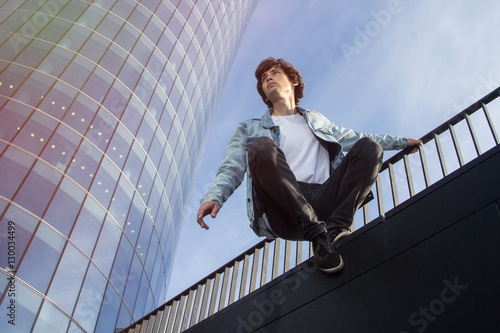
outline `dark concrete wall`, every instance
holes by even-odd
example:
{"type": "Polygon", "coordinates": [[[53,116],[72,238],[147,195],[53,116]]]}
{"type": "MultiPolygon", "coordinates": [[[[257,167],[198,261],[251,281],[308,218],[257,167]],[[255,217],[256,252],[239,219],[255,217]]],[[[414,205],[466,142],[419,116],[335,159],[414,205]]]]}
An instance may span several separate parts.
{"type": "Polygon", "coordinates": [[[389,212],[384,220],[380,219],[358,230],[343,242],[339,250],[345,261],[345,269],[336,275],[322,274],[311,259],[191,328],[186,332],[315,332],[379,332],[383,333],[422,332],[500,332],[500,146],[498,146],[389,212]]]}

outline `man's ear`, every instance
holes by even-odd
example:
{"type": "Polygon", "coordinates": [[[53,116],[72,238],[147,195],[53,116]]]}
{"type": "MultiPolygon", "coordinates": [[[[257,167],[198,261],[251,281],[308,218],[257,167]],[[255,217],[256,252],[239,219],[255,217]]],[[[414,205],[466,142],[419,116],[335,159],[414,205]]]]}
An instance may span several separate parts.
{"type": "Polygon", "coordinates": [[[293,86],[291,87],[294,87],[298,85],[299,84],[298,81],[293,81],[291,85],[293,86]]]}

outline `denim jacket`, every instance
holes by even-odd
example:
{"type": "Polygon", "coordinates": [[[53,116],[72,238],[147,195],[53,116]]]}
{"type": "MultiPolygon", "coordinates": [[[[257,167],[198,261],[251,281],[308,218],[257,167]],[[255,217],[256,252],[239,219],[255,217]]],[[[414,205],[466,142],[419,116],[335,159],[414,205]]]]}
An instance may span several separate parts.
{"type": "MultiPolygon", "coordinates": [[[[280,142],[280,128],[273,123],[271,115],[273,108],[267,110],[260,119],[250,119],[239,124],[224,153],[222,161],[214,181],[200,202],[215,201],[221,208],[224,203],[242,182],[247,175],[247,212],[251,227],[258,236],[264,236],[268,238],[276,238],[268,222],[261,203],[252,186],[252,181],[247,162],[247,150],[250,144],[258,137],[270,137],[278,146],[280,142]]],[[[368,134],[344,128],[334,124],[321,114],[317,112],[297,107],[298,112],[304,116],[306,122],[314,135],[327,150],[330,158],[331,172],[338,166],[344,156],[343,152],[347,152],[357,140],[363,137],[370,137],[381,145],[384,150],[397,150],[405,148],[407,143],[406,139],[398,136],[368,134]]]]}

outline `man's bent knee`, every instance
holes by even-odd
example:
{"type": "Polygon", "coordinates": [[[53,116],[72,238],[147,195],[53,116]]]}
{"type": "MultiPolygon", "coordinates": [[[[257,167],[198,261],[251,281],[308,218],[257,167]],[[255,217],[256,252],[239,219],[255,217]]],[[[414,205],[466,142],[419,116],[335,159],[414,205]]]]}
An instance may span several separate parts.
{"type": "Polygon", "coordinates": [[[260,156],[263,154],[267,154],[273,151],[274,150],[276,145],[272,139],[267,137],[257,137],[248,147],[248,156],[249,158],[253,158],[256,156],[260,156]]]}

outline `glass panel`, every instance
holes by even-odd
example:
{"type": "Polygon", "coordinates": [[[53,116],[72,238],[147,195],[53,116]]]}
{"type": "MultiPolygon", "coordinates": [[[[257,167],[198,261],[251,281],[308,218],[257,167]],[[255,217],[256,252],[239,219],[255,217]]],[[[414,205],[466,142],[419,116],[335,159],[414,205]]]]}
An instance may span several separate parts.
{"type": "Polygon", "coordinates": [[[74,154],[77,146],[80,142],[82,137],[76,132],[64,125],[59,126],[42,153],[41,157],[46,161],[50,163],[62,171],[66,171],[67,168],[71,161],[72,157],[74,154]]]}
{"type": "Polygon", "coordinates": [[[96,67],[89,77],[82,90],[85,93],[94,100],[94,103],[101,103],[103,99],[110,87],[114,78],[111,74],[100,67],[96,67]]]}
{"type": "MultiPolygon", "coordinates": [[[[130,52],[135,44],[140,35],[140,32],[132,27],[128,24],[125,24],[114,39],[114,42],[122,47],[126,52],[130,52]]],[[[120,2],[118,3],[122,3],[124,2],[120,2]]]]}
{"type": "Polygon", "coordinates": [[[122,176],[120,179],[110,206],[109,211],[110,213],[122,228],[125,224],[125,221],[132,201],[132,197],[134,193],[134,189],[126,177],[122,176]]]}
{"type": "Polygon", "coordinates": [[[109,215],[108,215],[104,224],[97,243],[95,250],[93,254],[93,260],[96,265],[105,273],[103,274],[109,275],[117,250],[121,235],[121,231],[119,228],[109,215]]]}
{"type": "Polygon", "coordinates": [[[10,147],[0,159],[0,176],[0,195],[1,195],[7,198],[12,198],[14,194],[18,189],[23,180],[26,176],[30,167],[34,163],[34,158],[12,147],[10,147]]]}
{"type": "Polygon", "coordinates": [[[92,32],[92,31],[88,29],[84,29],[78,25],[73,25],[70,29],[65,35],[59,43],[62,47],[66,48],[75,52],[79,52],[83,44],[87,39],[92,32]]]}
{"type": "MultiPolygon", "coordinates": [[[[102,306],[99,315],[95,332],[113,332],[115,328],[118,312],[120,302],[120,298],[110,284],[108,285],[102,306]]],[[[126,327],[125,325],[120,327],[126,327]]]]}
{"type": "Polygon", "coordinates": [[[85,133],[90,125],[98,108],[98,104],[86,96],[82,94],[80,94],[73,103],[70,108],[69,112],[67,112],[63,120],[67,125],[80,133],[85,134],[85,133]]]}
{"type": "MultiPolygon", "coordinates": [[[[16,312],[15,317],[15,326],[8,322],[10,319],[6,309],[11,299],[14,298],[5,297],[2,303],[0,303],[0,307],[3,313],[5,313],[0,321],[0,332],[32,332],[32,325],[41,303],[42,299],[36,294],[28,289],[22,283],[16,283],[15,300],[16,312]]],[[[0,287],[2,287],[4,282],[7,283],[7,277],[0,273],[0,287]]]]}
{"type": "Polygon", "coordinates": [[[64,114],[66,114],[69,106],[70,106],[78,92],[77,90],[70,86],[64,83],[57,81],[53,88],[49,91],[47,95],[42,98],[39,108],[45,112],[51,115],[58,120],[63,118],[64,114]]]}
{"type": "Polygon", "coordinates": [[[101,163],[96,175],[90,191],[95,198],[105,207],[108,207],[117,184],[118,178],[120,176],[120,172],[112,162],[108,159],[104,158],[101,163]]]}
{"type": "Polygon", "coordinates": [[[117,168],[122,168],[126,160],[131,145],[133,141],[133,137],[123,126],[119,126],[114,134],[110,145],[107,151],[107,156],[119,167],[117,168]]]}
{"type": "Polygon", "coordinates": [[[103,295],[102,291],[105,290],[107,279],[99,272],[95,266],[91,264],[89,267],[81,293],[79,297],[77,306],[73,315],[74,320],[79,323],[88,332],[93,332],[101,304],[103,295]]]}
{"type": "Polygon", "coordinates": [[[124,173],[134,186],[137,184],[139,176],[143,166],[146,156],[144,152],[138,143],[139,142],[134,142],[133,146],[124,168],[124,173]]]}
{"type": "Polygon", "coordinates": [[[56,121],[39,112],[35,112],[31,117],[29,121],[23,126],[21,128],[19,133],[14,140],[14,144],[15,144],[31,152],[36,155],[38,155],[44,146],[46,141],[49,137],[53,130],[57,124],[56,121]]]}
{"type": "MultiPolygon", "coordinates": [[[[16,259],[15,266],[13,270],[17,270],[17,265],[21,264],[19,261],[22,257],[37,225],[40,222],[14,206],[10,206],[6,212],[0,223],[0,233],[4,233],[8,234],[9,221],[14,222],[16,247],[16,259]]],[[[8,249],[8,238],[1,237],[0,240],[0,245],[3,253],[4,249],[8,249]]],[[[4,255],[0,255],[0,267],[8,267],[8,257],[4,255]]],[[[12,223],[10,223],[11,227],[12,223]]]]}
{"type": "Polygon", "coordinates": [[[85,140],[82,143],[77,152],[75,157],[71,161],[70,167],[67,171],[67,175],[80,184],[83,188],[88,188],[92,179],[97,171],[98,167],[103,155],[103,153],[92,144],[85,140]]]}
{"type": "Polygon", "coordinates": [[[102,57],[111,43],[111,41],[96,33],[92,33],[91,37],[85,43],[79,53],[84,56],[95,62],[99,62],[102,57]]]}
{"type": "MultiPolygon", "coordinates": [[[[116,35],[116,34],[124,23],[123,19],[121,19],[115,15],[110,13],[108,13],[96,30],[107,38],[111,40],[113,40],[116,35]]],[[[112,3],[117,3],[119,2],[114,2],[112,3]]],[[[112,2],[108,2],[111,4],[112,2]]]]}
{"type": "MultiPolygon", "coordinates": [[[[47,296],[66,312],[68,313],[72,313],[76,300],[81,288],[82,283],[88,264],[88,259],[83,256],[75,247],[70,244],[68,244],[64,252],[52,282],[47,296]]],[[[52,332],[55,330],[47,330],[43,332],[52,332]]],[[[58,325],[59,330],[64,325],[58,325]]],[[[56,322],[51,320],[51,324],[56,322]]]]}
{"type": "Polygon", "coordinates": [[[111,281],[117,290],[119,294],[122,294],[126,284],[128,280],[128,276],[131,263],[131,260],[133,256],[133,249],[130,243],[126,237],[122,237],[119,247],[118,251],[116,254],[115,262],[110,277],[111,281]]]}
{"type": "Polygon", "coordinates": [[[145,213],[146,209],[143,202],[140,198],[138,194],[136,193],[133,200],[133,205],[131,205],[130,210],[126,224],[124,229],[126,234],[130,239],[133,245],[135,243],[140,230],[142,220],[145,213]]]}
{"type": "Polygon", "coordinates": [[[103,101],[103,106],[112,114],[119,119],[121,117],[130,98],[132,92],[119,81],[115,81],[106,98],[104,102],[103,101]]]}
{"type": "Polygon", "coordinates": [[[87,197],[81,213],[79,214],[77,222],[71,234],[70,238],[83,252],[89,256],[91,256],[100,230],[105,216],[105,212],[102,207],[95,202],[91,197],[87,197]]]}
{"type": "MultiPolygon", "coordinates": [[[[47,24],[50,20],[50,24],[46,25],[37,37],[43,40],[53,43],[57,43],[66,32],[70,28],[73,23],[71,21],[63,20],[58,17],[52,17],[47,15],[45,18],[47,24]]],[[[43,17],[40,12],[35,16],[38,18],[43,17]]]]}
{"type": "Polygon", "coordinates": [[[134,255],[132,265],[128,275],[127,280],[126,288],[124,294],[124,300],[128,305],[129,307],[133,308],[136,300],[138,291],[140,284],[141,278],[143,271],[143,265],[139,259],[136,255],[134,255]]]}
{"type": "Polygon", "coordinates": [[[60,232],[66,236],[68,236],[75,222],[76,217],[78,214],[85,197],[85,192],[71,181],[65,178],[59,187],[54,197],[53,202],[49,207],[43,219],[50,224],[60,232]]]}
{"type": "Polygon", "coordinates": [[[82,56],[77,55],[70,64],[61,77],[63,81],[67,82],[79,90],[87,80],[90,75],[96,66],[96,63],[90,61],[82,56]]]}
{"type": "Polygon", "coordinates": [[[35,333],[60,332],[66,331],[69,323],[69,318],[51,304],[47,302],[44,302],[42,308],[38,317],[36,321],[34,329],[30,332],[35,333]]]}
{"type": "Polygon", "coordinates": [[[41,217],[44,212],[51,199],[62,176],[61,174],[43,163],[39,161],[30,172],[26,180],[23,184],[20,190],[15,196],[14,201],[30,211],[30,212],[41,217]]]}
{"type": "Polygon", "coordinates": [[[44,294],[46,291],[58,262],[62,251],[66,241],[42,223],[36,233],[23,259],[18,271],[18,276],[40,292],[44,294]]]}

